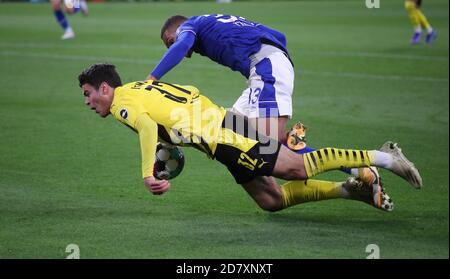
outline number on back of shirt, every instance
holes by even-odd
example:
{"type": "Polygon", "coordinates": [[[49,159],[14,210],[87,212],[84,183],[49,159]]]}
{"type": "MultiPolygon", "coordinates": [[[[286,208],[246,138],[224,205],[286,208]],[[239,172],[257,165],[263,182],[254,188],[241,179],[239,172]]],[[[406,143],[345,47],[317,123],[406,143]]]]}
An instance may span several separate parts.
{"type": "MultiPolygon", "coordinates": [[[[222,23],[231,23],[235,25],[242,26],[248,26],[253,27],[257,25],[258,24],[249,21],[244,18],[239,16],[239,17],[231,15],[216,14],[214,16],[217,20],[218,21],[222,23]]],[[[204,15],[207,16],[211,16],[209,15],[204,15]]]]}

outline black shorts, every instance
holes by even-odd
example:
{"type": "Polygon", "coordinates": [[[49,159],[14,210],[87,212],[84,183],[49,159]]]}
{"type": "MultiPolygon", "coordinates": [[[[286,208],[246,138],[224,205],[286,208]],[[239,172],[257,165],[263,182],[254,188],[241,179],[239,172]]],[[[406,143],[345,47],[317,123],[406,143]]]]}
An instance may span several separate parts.
{"type": "Polygon", "coordinates": [[[238,115],[231,112],[227,112],[222,125],[223,129],[231,130],[230,132],[243,137],[245,142],[244,144],[222,143],[218,143],[214,154],[214,158],[226,166],[235,179],[238,184],[243,184],[249,182],[258,176],[271,176],[273,172],[280,148],[281,143],[264,135],[257,133],[252,126],[248,123],[248,119],[244,116],[238,115]],[[261,152],[270,147],[272,152],[261,152]]]}

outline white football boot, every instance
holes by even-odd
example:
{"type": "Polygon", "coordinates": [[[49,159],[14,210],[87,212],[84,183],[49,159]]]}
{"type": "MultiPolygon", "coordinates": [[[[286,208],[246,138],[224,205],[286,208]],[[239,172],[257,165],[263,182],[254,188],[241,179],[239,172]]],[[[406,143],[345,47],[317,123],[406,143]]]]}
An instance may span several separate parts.
{"type": "Polygon", "coordinates": [[[419,189],[423,186],[422,179],[417,169],[412,162],[410,162],[402,152],[401,148],[399,148],[398,144],[391,141],[387,141],[380,149],[380,151],[387,153],[392,155],[393,161],[393,165],[389,170],[403,178],[407,181],[414,187],[417,189],[419,189]]]}
{"type": "Polygon", "coordinates": [[[75,37],[75,34],[71,27],[68,27],[65,31],[61,38],[63,40],[71,39],[75,37]]]}

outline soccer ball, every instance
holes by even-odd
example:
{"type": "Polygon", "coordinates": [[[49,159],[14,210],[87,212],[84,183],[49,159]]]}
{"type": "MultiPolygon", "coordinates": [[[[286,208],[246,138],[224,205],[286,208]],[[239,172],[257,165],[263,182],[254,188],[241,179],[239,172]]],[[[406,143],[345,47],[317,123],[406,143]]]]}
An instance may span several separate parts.
{"type": "Polygon", "coordinates": [[[179,147],[158,143],[156,153],[154,165],[154,169],[153,173],[154,177],[160,180],[169,180],[174,178],[178,176],[181,172],[184,166],[184,155],[179,147]]]}

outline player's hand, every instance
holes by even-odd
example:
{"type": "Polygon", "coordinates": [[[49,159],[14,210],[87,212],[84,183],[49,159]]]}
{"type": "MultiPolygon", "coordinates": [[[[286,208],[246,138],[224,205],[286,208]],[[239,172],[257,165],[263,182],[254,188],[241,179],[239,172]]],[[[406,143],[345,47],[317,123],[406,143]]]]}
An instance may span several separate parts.
{"type": "Polygon", "coordinates": [[[152,176],[144,178],[144,182],[146,186],[151,193],[155,195],[160,195],[166,192],[170,189],[170,182],[166,180],[157,180],[152,176]]]}
{"type": "Polygon", "coordinates": [[[145,80],[147,81],[148,80],[157,80],[157,78],[151,75],[150,75],[148,76],[147,77],[145,80]]]}

